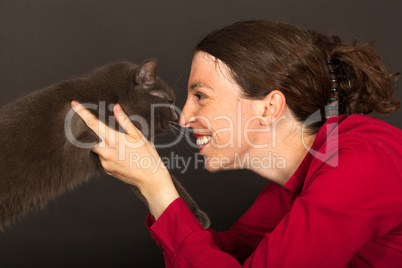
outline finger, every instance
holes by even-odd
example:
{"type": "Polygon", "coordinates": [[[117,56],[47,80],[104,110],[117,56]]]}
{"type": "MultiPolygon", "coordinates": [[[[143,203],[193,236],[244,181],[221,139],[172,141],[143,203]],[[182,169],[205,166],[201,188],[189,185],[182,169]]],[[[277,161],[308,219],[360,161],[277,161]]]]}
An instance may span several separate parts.
{"type": "Polygon", "coordinates": [[[91,148],[91,151],[99,155],[101,155],[103,149],[106,148],[104,142],[103,144],[103,140],[102,142],[98,144],[91,148]]]}
{"type": "Polygon", "coordinates": [[[129,118],[124,112],[119,104],[116,104],[113,109],[114,111],[114,115],[116,119],[116,120],[123,128],[126,134],[135,136],[140,137],[142,137],[142,132],[133,124],[129,118]]]}
{"type": "Polygon", "coordinates": [[[95,116],[81,104],[76,101],[71,101],[71,105],[75,112],[83,119],[86,124],[97,136],[103,140],[106,140],[107,138],[106,132],[108,127],[95,116]]]}

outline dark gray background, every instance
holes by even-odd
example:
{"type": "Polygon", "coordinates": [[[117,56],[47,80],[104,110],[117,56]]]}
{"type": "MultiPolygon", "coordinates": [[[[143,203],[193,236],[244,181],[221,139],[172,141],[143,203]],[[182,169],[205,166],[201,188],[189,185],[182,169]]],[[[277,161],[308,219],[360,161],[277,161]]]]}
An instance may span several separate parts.
{"type": "MultiPolygon", "coordinates": [[[[197,1],[131,1],[117,0],[109,1],[35,0],[0,0],[0,106],[28,93],[59,81],[83,74],[100,65],[120,60],[128,60],[139,63],[150,57],[158,57],[160,64],[160,76],[176,89],[178,97],[177,106],[182,107],[185,100],[192,48],[202,34],[235,21],[247,19],[274,19],[343,36],[347,40],[355,38],[364,41],[375,40],[377,49],[390,72],[402,71],[402,21],[400,13],[402,2],[398,0],[368,1],[339,0],[335,1],[252,1],[219,0],[197,1]]],[[[143,224],[148,210],[139,202],[126,185],[112,178],[105,176],[94,179],[89,183],[52,201],[45,210],[31,213],[0,235],[0,267],[129,267],[163,267],[163,257],[143,224]]],[[[225,172],[210,174],[200,168],[196,168],[192,168],[183,174],[177,169],[173,170],[199,203],[211,216],[214,230],[225,230],[250,206],[267,181],[248,172],[225,172]]],[[[160,150],[161,155],[169,155],[170,151],[182,156],[194,157],[194,149],[190,150],[182,144],[169,150],[160,150]]],[[[402,110],[391,115],[379,117],[402,129],[402,110]]],[[[400,81],[397,87],[397,99],[402,100],[400,81]]]]}

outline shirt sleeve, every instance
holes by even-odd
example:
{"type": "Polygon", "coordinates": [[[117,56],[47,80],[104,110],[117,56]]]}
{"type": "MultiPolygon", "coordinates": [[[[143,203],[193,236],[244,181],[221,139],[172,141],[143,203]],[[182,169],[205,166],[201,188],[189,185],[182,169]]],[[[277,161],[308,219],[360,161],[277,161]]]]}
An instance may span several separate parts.
{"type": "MultiPolygon", "coordinates": [[[[228,231],[222,232],[216,232],[211,229],[206,229],[211,233],[214,244],[221,250],[233,256],[239,263],[243,263],[255,250],[265,235],[273,230],[287,213],[290,209],[292,205],[292,195],[287,189],[275,183],[271,182],[259,195],[254,203],[248,210],[228,231]]],[[[151,230],[151,234],[154,233],[151,227],[156,221],[150,213],[146,221],[146,226],[151,230]]],[[[176,214],[184,208],[178,208],[176,214]]],[[[175,205],[168,208],[175,209],[175,205]]],[[[162,247],[160,243],[157,242],[160,247],[162,247]]]]}
{"type": "Polygon", "coordinates": [[[241,263],[242,263],[254,252],[258,245],[267,233],[271,233],[292,207],[293,197],[291,193],[284,187],[272,182],[271,181],[259,195],[253,204],[228,231],[215,233],[212,229],[207,229],[212,233],[215,242],[221,250],[233,256],[241,263]]]}
{"type": "MultiPolygon", "coordinates": [[[[364,244],[385,234],[400,223],[402,198],[400,177],[388,162],[384,161],[380,162],[377,157],[380,152],[362,147],[354,146],[355,150],[339,150],[339,164],[335,167],[321,163],[317,160],[311,165],[322,165],[315,174],[310,174],[313,178],[305,185],[303,190],[304,194],[295,200],[291,209],[273,230],[269,227],[254,252],[242,264],[232,255],[222,250],[231,239],[218,245],[212,232],[204,230],[181,199],[175,200],[165,211],[156,222],[149,226],[151,234],[164,253],[167,267],[322,267],[346,267],[354,255],[364,244]]],[[[269,204],[264,210],[269,212],[269,204]]]]}

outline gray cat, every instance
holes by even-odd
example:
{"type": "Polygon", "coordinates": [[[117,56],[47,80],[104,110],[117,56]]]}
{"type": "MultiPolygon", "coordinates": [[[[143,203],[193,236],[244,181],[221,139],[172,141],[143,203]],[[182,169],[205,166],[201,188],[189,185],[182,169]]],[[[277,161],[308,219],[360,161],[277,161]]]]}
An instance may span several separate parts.
{"type": "MultiPolygon", "coordinates": [[[[113,104],[119,103],[130,118],[143,118],[149,127],[151,120],[151,104],[161,104],[153,113],[153,133],[149,133],[149,129],[145,131],[139,120],[132,120],[148,139],[153,134],[163,134],[169,131],[169,121],[177,121],[177,115],[168,104],[173,105],[175,98],[173,91],[157,76],[158,62],[154,59],[148,59],[140,66],[127,62],[116,63],[99,68],[88,75],[62,82],[32,93],[4,106],[0,111],[0,231],[21,215],[35,208],[43,208],[48,201],[64,192],[77,186],[103,171],[98,156],[90,151],[90,146],[76,146],[76,143],[86,145],[99,143],[99,138],[88,128],[80,117],[72,112],[70,103],[73,99],[84,104],[89,104],[91,112],[107,124],[122,131],[117,124],[112,124],[113,117],[112,108],[113,104]]],[[[205,229],[209,226],[209,220],[179,183],[173,178],[177,190],[205,229]]],[[[145,202],[138,189],[135,190],[138,195],[145,202]]]]}

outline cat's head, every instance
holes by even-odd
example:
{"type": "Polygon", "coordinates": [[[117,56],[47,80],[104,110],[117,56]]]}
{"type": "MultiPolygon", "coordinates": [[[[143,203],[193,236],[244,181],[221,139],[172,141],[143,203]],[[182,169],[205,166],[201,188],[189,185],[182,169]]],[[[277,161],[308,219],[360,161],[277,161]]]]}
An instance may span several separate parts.
{"type": "Polygon", "coordinates": [[[167,133],[170,129],[170,124],[178,119],[174,106],[175,100],[175,96],[172,89],[158,76],[158,61],[155,59],[148,59],[139,66],[132,65],[129,69],[129,78],[132,79],[132,89],[129,89],[128,95],[118,101],[127,115],[129,115],[133,122],[144,134],[148,138],[154,135],[159,135],[167,133]]]}

